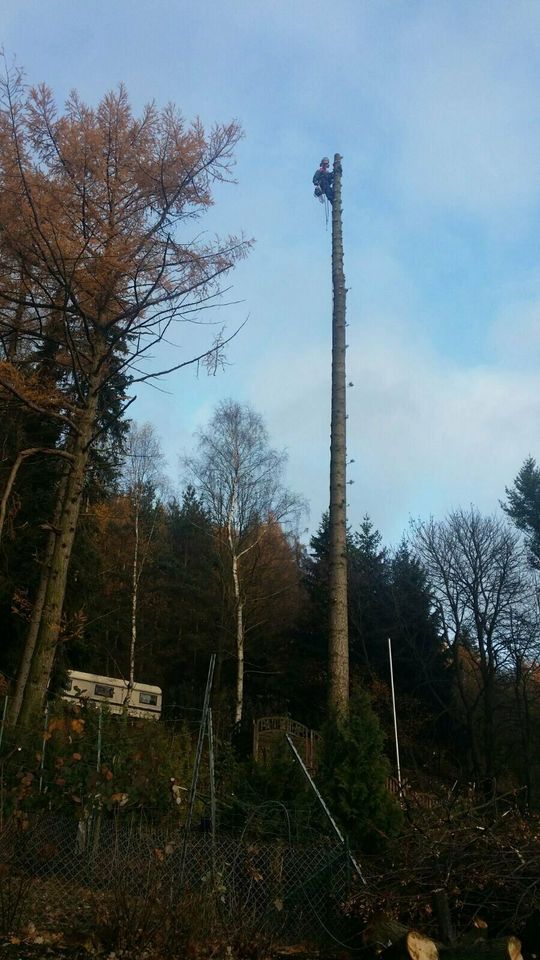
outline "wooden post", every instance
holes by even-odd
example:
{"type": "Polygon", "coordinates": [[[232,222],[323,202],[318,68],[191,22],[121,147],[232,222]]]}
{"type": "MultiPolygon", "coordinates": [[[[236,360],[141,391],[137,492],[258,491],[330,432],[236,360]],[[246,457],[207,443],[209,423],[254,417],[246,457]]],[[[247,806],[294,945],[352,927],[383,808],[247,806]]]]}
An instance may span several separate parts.
{"type": "Polygon", "coordinates": [[[349,645],[348,640],[346,479],[346,349],[345,336],[346,294],[343,258],[341,184],[342,169],[340,155],[335,153],[334,166],[332,220],[332,271],[333,293],[331,433],[330,470],[329,553],[329,685],[328,698],[329,712],[336,716],[346,716],[348,712],[349,694],[349,645]]]}

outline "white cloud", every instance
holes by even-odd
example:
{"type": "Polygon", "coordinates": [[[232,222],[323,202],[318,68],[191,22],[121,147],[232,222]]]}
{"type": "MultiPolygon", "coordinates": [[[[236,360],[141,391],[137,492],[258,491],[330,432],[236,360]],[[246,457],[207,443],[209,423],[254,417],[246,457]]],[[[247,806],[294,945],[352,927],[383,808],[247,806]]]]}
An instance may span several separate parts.
{"type": "MultiPolygon", "coordinates": [[[[169,0],[156,0],[155,29],[149,32],[147,15],[124,0],[106,5],[107,31],[95,32],[90,9],[64,18],[68,0],[58,0],[57,21],[38,11],[35,31],[29,31],[19,3],[10,0],[7,45],[28,67],[31,80],[47,79],[60,91],[77,85],[92,100],[123,77],[138,104],[149,96],[178,99],[188,116],[199,111],[206,120],[239,115],[248,134],[239,151],[239,187],[218,190],[218,203],[201,228],[225,232],[243,227],[258,240],[252,256],[235,273],[233,295],[247,302],[228,312],[230,330],[249,313],[251,321],[229,350],[230,368],[215,380],[194,380],[190,371],[168,379],[169,396],[143,387],[135,415],[153,420],[163,437],[172,471],[179,448],[190,449],[192,429],[207,420],[217,400],[227,396],[250,401],[268,421],[274,444],[290,448],[290,485],[311,499],[313,526],[328,502],[330,319],[329,234],[325,234],[322,212],[311,198],[310,176],[322,152],[340,149],[345,154],[346,252],[350,329],[349,451],[356,462],[351,470],[350,517],[356,525],[367,509],[388,537],[398,537],[410,514],[440,513],[452,504],[473,502],[492,510],[526,455],[540,453],[540,394],[536,363],[540,357],[540,287],[523,289],[514,269],[528,251],[540,199],[540,114],[536,98],[540,79],[540,4],[525,0],[378,0],[336,0],[331,9],[325,0],[276,0],[270,5],[251,0],[216,5],[212,0],[172,13],[169,0]],[[448,263],[462,237],[464,243],[456,270],[466,278],[453,275],[448,263]],[[485,364],[458,361],[472,346],[485,364]],[[454,361],[436,351],[435,339],[453,350],[454,361]],[[450,318],[456,304],[457,323],[442,330],[439,318],[450,318]],[[407,273],[398,256],[413,242],[407,273]],[[490,289],[490,297],[477,295],[470,278],[490,289]],[[467,318],[474,315],[475,331],[468,337],[467,318]],[[488,331],[491,309],[497,321],[488,331]]],[[[194,354],[193,329],[174,331],[185,356],[194,354]]]]}
{"type": "MultiPolygon", "coordinates": [[[[408,326],[388,325],[378,315],[370,314],[348,358],[348,370],[354,370],[354,387],[349,392],[348,450],[355,463],[350,468],[350,521],[356,526],[367,510],[386,536],[395,541],[405,529],[409,515],[439,514],[454,506],[474,502],[485,511],[493,511],[531,448],[540,450],[540,377],[536,372],[525,375],[496,367],[476,366],[465,368],[450,364],[417,339],[411,339],[408,326]]],[[[309,497],[312,507],[311,523],[314,527],[328,502],[329,416],[329,352],[315,345],[292,363],[278,350],[272,352],[254,369],[251,382],[251,402],[264,411],[273,435],[288,446],[290,455],[289,483],[309,497]]]]}
{"type": "MultiPolygon", "coordinates": [[[[540,61],[540,5],[522,1],[486,0],[473,4],[443,0],[437,3],[405,4],[407,16],[392,18],[394,5],[374,5],[370,19],[370,35],[362,53],[367,57],[363,72],[368,85],[370,103],[380,105],[381,137],[386,135],[389,148],[384,169],[399,189],[408,206],[422,207],[429,213],[433,207],[462,217],[473,215],[492,222],[511,214],[515,217],[540,196],[540,119],[537,102],[538,68],[540,61]]],[[[356,118],[348,101],[351,123],[356,118]]]]}

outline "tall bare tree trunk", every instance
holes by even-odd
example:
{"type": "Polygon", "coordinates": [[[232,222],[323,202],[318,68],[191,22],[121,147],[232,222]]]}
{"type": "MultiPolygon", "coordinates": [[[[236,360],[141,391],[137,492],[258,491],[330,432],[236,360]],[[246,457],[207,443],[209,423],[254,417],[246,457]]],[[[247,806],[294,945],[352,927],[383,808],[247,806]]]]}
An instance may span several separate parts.
{"type": "Polygon", "coordinates": [[[53,548],[39,629],[19,716],[19,722],[24,725],[30,723],[41,711],[48,686],[60,635],[62,614],[69,566],[77,525],[84,486],[90,446],[95,425],[100,375],[99,366],[89,378],[87,403],[78,421],[78,432],[72,445],[73,461],[72,469],[67,479],[65,497],[53,548]]]}
{"type": "Polygon", "coordinates": [[[235,723],[239,723],[242,719],[243,714],[244,694],[244,657],[245,635],[243,616],[243,604],[238,566],[238,558],[235,553],[232,558],[232,571],[236,610],[236,656],[237,662],[236,685],[235,708],[235,723]]]}
{"type": "Polygon", "coordinates": [[[236,506],[236,491],[234,491],[227,523],[228,544],[231,557],[231,569],[234,591],[236,623],[236,679],[235,702],[235,723],[242,721],[244,697],[244,657],[245,635],[243,616],[243,603],[235,535],[233,527],[233,519],[236,506]]]}
{"type": "Polygon", "coordinates": [[[50,573],[53,554],[57,536],[57,529],[62,513],[66,491],[68,474],[70,467],[66,464],[63,475],[58,485],[58,491],[51,526],[43,559],[40,579],[34,602],[17,677],[14,697],[10,705],[9,716],[9,722],[14,725],[17,723],[27,683],[42,616],[50,573]]]}
{"type": "Polygon", "coordinates": [[[334,191],[332,213],[332,270],[333,292],[332,355],[331,448],[330,466],[329,559],[329,588],[330,600],[329,623],[329,683],[328,700],[329,710],[332,714],[344,716],[348,713],[349,693],[349,651],[348,634],[346,512],[346,392],[345,329],[346,295],[343,256],[341,192],[341,158],[339,154],[334,154],[334,191]]]}
{"type": "Polygon", "coordinates": [[[226,616],[226,599],[225,584],[222,576],[221,583],[221,608],[219,629],[217,633],[216,662],[214,674],[213,689],[213,712],[214,716],[217,721],[216,736],[218,736],[222,719],[222,671],[224,659],[224,644],[226,616]]]}
{"type": "Polygon", "coordinates": [[[138,594],[139,572],[138,568],[139,564],[139,524],[140,504],[137,497],[135,508],[134,539],[134,550],[132,572],[132,593],[131,616],[131,630],[130,651],[129,674],[128,686],[124,702],[125,711],[131,702],[135,679],[135,663],[137,636],[137,614],[138,594]]]}

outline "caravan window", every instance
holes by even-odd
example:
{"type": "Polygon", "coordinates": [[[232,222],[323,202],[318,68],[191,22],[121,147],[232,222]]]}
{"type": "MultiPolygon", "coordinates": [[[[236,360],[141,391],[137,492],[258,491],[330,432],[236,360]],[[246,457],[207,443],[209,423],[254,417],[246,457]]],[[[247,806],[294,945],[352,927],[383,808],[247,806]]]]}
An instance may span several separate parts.
{"type": "Polygon", "coordinates": [[[95,684],[94,694],[98,696],[110,698],[114,698],[114,688],[103,684],[95,684]]]}
{"type": "Polygon", "coordinates": [[[148,705],[157,706],[157,695],[145,692],[141,692],[139,695],[139,703],[141,704],[148,705]]]}

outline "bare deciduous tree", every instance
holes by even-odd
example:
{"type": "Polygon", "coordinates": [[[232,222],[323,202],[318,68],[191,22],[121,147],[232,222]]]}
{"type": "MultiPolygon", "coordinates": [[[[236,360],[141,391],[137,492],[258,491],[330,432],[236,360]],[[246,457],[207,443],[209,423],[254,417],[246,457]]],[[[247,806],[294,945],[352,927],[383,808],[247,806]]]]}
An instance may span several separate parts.
{"type": "Polygon", "coordinates": [[[523,552],[518,535],[500,518],[482,515],[475,508],[451,512],[443,522],[430,521],[414,524],[414,547],[427,572],[439,612],[447,646],[452,655],[457,687],[465,714],[476,773],[491,779],[495,772],[496,704],[496,682],[499,675],[511,667],[512,620],[529,600],[531,585],[526,573],[523,552]],[[479,743],[477,733],[478,725],[482,731],[479,743]]]}

